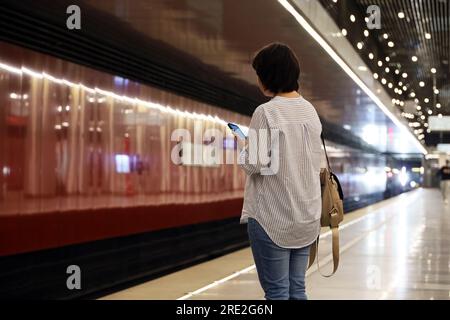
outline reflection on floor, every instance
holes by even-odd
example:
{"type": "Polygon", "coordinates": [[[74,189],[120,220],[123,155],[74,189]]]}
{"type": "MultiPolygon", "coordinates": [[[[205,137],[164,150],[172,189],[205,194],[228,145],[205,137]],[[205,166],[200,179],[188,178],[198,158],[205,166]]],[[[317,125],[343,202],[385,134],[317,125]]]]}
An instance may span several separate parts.
{"type": "MultiPolygon", "coordinates": [[[[308,299],[450,299],[450,205],[444,205],[438,190],[426,190],[420,189],[348,214],[344,224],[341,228],[341,263],[338,272],[331,278],[322,278],[314,266],[307,274],[308,299]]],[[[249,249],[245,249],[229,255],[105,297],[105,299],[173,299],[182,297],[184,299],[263,299],[263,293],[259,285],[249,249]]],[[[322,236],[319,256],[322,270],[326,272],[330,269],[330,237],[325,232],[322,236]]]]}

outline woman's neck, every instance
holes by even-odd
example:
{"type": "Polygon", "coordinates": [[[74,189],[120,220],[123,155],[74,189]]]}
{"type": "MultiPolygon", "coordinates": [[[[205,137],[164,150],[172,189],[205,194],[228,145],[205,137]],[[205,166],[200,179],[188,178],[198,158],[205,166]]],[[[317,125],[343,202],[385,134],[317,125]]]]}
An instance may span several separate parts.
{"type": "Polygon", "coordinates": [[[302,96],[296,91],[292,91],[292,92],[283,93],[279,93],[274,96],[276,96],[288,98],[297,98],[302,96]]]}

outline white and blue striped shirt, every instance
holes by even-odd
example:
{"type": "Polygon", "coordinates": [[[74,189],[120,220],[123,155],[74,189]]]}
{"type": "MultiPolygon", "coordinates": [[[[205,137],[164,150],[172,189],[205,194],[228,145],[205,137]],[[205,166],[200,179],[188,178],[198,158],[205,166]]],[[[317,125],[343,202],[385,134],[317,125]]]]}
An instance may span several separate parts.
{"type": "MultiPolygon", "coordinates": [[[[273,138],[270,133],[277,132],[278,163],[273,174],[263,173],[268,168],[259,161],[251,161],[252,139],[249,140],[249,144],[240,154],[240,165],[247,174],[241,223],[246,223],[249,217],[254,218],[263,228],[274,243],[281,247],[288,248],[302,248],[314,242],[320,231],[321,201],[320,171],[322,156],[321,134],[322,128],[318,115],[314,107],[302,97],[294,98],[288,98],[276,96],[268,102],[259,106],[255,111],[252,117],[249,129],[258,132],[269,132],[267,143],[268,149],[273,153],[273,138]]],[[[273,161],[274,154],[270,156],[273,161]]]]}

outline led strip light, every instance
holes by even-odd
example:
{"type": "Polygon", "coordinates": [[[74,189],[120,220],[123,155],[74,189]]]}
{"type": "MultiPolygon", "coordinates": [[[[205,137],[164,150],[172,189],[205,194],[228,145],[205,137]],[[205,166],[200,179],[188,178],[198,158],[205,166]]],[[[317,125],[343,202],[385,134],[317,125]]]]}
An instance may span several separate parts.
{"type": "Polygon", "coordinates": [[[287,0],[277,0],[297,21],[310,35],[330,56],[352,79],[378,106],[394,123],[399,129],[408,135],[425,156],[428,152],[424,147],[408,128],[390,111],[376,95],[353,71],[337,53],[322,37],[303,17],[287,0]]]}
{"type": "MultiPolygon", "coordinates": [[[[113,92],[101,89],[96,87],[92,88],[86,86],[80,83],[74,83],[65,79],[57,78],[44,72],[40,73],[25,67],[19,68],[0,62],[0,69],[19,75],[27,75],[39,79],[46,79],[52,82],[70,87],[77,87],[93,94],[98,93],[102,95],[110,97],[114,99],[127,102],[131,104],[140,104],[152,109],[158,110],[164,113],[169,113],[177,116],[181,116],[197,120],[212,121],[228,128],[228,122],[217,116],[208,115],[194,112],[184,111],[152,102],[142,100],[136,97],[132,98],[124,95],[119,95],[113,92]]],[[[238,125],[244,130],[248,130],[248,127],[242,125],[238,125]]]]}

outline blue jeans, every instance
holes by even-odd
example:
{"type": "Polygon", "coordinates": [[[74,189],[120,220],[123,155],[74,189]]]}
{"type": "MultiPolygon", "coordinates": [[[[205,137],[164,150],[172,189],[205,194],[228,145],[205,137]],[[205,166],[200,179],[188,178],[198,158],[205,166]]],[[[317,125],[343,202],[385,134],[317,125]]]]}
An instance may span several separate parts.
{"type": "Polygon", "coordinates": [[[248,233],[252,251],[260,283],[265,293],[266,300],[307,300],[305,284],[305,275],[309,257],[309,246],[298,249],[288,249],[277,246],[270,238],[265,231],[256,220],[249,218],[248,223],[248,233]]]}

